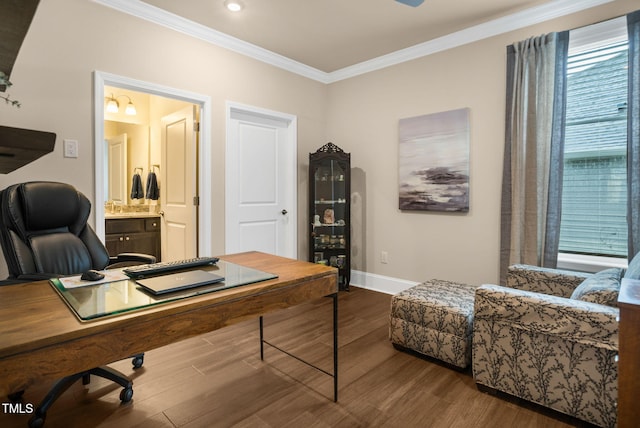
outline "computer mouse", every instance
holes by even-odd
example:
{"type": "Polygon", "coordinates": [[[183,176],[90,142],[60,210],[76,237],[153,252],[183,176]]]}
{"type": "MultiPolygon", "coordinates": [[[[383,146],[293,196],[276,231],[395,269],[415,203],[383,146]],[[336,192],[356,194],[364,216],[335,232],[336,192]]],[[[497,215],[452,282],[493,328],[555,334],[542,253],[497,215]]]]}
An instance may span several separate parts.
{"type": "Polygon", "coordinates": [[[81,280],[92,281],[97,281],[102,279],[106,276],[104,274],[96,270],[88,270],[81,275],[81,280]]]}

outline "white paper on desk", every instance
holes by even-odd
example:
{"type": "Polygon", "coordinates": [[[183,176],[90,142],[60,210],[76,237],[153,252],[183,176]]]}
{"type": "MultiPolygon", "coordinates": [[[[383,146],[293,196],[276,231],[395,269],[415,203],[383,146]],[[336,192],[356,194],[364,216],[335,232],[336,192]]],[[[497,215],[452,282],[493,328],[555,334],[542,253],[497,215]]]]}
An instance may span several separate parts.
{"type": "Polygon", "coordinates": [[[59,278],[59,280],[66,289],[78,288],[79,287],[90,286],[129,279],[130,278],[120,270],[105,270],[100,272],[106,276],[103,279],[95,281],[91,281],[81,280],[81,275],[72,276],[59,278]]]}

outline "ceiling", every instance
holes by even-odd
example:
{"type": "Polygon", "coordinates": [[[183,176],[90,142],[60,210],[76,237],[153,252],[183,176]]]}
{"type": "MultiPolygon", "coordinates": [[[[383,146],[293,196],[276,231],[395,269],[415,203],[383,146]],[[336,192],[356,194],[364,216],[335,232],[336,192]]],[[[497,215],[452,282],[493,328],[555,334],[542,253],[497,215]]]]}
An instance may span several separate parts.
{"type": "Polygon", "coordinates": [[[246,8],[237,14],[226,10],[222,0],[143,0],[146,3],[299,62],[324,72],[331,72],[474,26],[525,10],[532,7],[553,2],[548,0],[426,0],[420,7],[414,8],[389,0],[242,0],[246,8]]]}
{"type": "Polygon", "coordinates": [[[97,3],[228,49],[311,79],[328,84],[494,36],[612,2],[617,0],[425,0],[423,4],[415,8],[390,0],[242,0],[246,7],[240,13],[232,13],[225,8],[223,0],[90,0],[97,3]]]}

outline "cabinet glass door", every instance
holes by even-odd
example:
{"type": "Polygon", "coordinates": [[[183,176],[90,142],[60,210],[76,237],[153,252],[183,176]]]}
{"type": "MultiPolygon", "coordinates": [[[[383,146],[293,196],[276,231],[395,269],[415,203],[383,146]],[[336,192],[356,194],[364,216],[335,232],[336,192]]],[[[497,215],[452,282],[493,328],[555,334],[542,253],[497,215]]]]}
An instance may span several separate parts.
{"type": "Polygon", "coordinates": [[[310,155],[309,182],[309,206],[310,232],[309,260],[314,262],[328,265],[339,269],[340,288],[348,291],[350,273],[350,155],[331,143],[329,143],[310,155]]]}
{"type": "Polygon", "coordinates": [[[346,235],[345,230],[347,226],[347,205],[348,201],[346,192],[344,167],[336,160],[325,160],[315,169],[314,180],[315,191],[313,225],[314,234],[313,238],[314,252],[314,261],[339,268],[345,266],[346,235]]]}

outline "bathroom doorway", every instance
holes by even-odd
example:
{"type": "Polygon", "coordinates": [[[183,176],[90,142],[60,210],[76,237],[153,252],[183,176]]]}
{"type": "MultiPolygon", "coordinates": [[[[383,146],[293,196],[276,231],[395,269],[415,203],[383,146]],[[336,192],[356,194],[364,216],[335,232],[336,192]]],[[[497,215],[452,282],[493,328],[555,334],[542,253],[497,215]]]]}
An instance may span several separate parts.
{"type": "Polygon", "coordinates": [[[204,183],[211,182],[209,168],[203,168],[203,161],[209,157],[209,150],[203,142],[207,139],[210,131],[208,116],[210,105],[209,97],[100,72],[95,72],[94,90],[95,98],[95,222],[97,235],[106,242],[108,248],[133,248],[128,241],[136,237],[140,248],[154,249],[152,239],[161,239],[160,259],[164,261],[210,254],[210,228],[207,223],[199,224],[198,218],[211,218],[211,205],[207,198],[197,193],[204,183]],[[193,137],[182,142],[185,156],[184,168],[178,170],[169,165],[162,152],[166,118],[186,109],[193,112],[193,120],[188,120],[179,126],[193,126],[193,137]],[[122,180],[126,183],[126,205],[109,198],[109,176],[115,175],[109,169],[109,151],[104,139],[124,135],[127,140],[124,162],[120,156],[115,164],[127,174],[122,180]],[[166,232],[179,229],[171,218],[172,209],[167,209],[167,202],[176,203],[176,195],[169,193],[172,182],[193,182],[188,194],[181,195],[180,203],[193,221],[184,225],[181,234],[166,232]],[[123,234],[119,236],[113,232],[129,224],[143,231],[137,235],[123,234]],[[116,100],[119,110],[114,112],[106,111],[110,100],[116,100]],[[132,114],[130,104],[134,106],[136,114],[132,114]],[[171,181],[171,174],[180,176],[171,181]],[[157,236],[152,235],[157,227],[157,236]]]}

